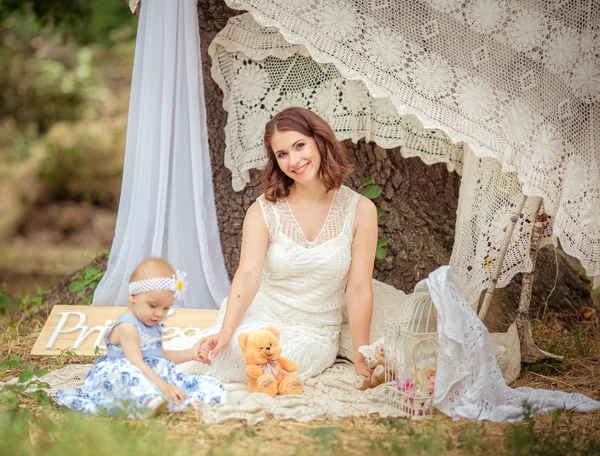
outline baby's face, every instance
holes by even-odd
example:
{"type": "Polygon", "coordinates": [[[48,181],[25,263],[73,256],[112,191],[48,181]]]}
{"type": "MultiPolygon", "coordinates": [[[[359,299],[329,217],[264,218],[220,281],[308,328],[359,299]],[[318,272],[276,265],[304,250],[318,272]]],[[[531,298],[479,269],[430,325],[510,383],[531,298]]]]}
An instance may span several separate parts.
{"type": "Polygon", "coordinates": [[[133,297],[132,309],[137,318],[147,326],[154,326],[165,319],[169,310],[173,304],[175,299],[173,291],[163,290],[154,290],[145,293],[141,293],[133,297]]]}

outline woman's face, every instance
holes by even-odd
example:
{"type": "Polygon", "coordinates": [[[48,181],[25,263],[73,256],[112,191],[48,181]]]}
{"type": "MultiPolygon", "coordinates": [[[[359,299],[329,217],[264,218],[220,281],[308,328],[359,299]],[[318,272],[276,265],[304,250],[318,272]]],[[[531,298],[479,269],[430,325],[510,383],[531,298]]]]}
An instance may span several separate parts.
{"type": "Polygon", "coordinates": [[[316,143],[313,137],[304,135],[295,131],[275,131],[271,139],[271,146],[279,166],[282,171],[295,182],[302,184],[306,184],[315,179],[319,179],[319,173],[321,162],[321,157],[316,143]]]}

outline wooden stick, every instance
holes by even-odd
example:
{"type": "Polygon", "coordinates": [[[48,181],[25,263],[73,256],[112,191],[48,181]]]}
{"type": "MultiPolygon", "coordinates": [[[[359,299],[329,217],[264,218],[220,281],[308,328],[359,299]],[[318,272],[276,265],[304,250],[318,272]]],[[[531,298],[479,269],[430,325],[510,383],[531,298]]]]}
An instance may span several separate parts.
{"type": "Polygon", "coordinates": [[[574,389],[576,389],[577,388],[573,385],[553,377],[549,377],[532,371],[528,371],[528,373],[532,374],[539,377],[550,381],[560,383],[570,387],[574,389]]]}
{"type": "Polygon", "coordinates": [[[530,251],[530,256],[532,263],[532,267],[531,271],[523,274],[521,293],[516,322],[521,347],[522,357],[527,347],[524,347],[525,335],[525,323],[529,318],[529,311],[532,293],[533,279],[536,268],[537,257],[541,241],[541,237],[547,222],[547,214],[538,214],[542,204],[542,198],[536,196],[534,204],[534,213],[535,221],[531,237],[530,251]]]}
{"type": "Polygon", "coordinates": [[[490,305],[501,272],[504,259],[510,243],[515,226],[522,213],[526,201],[528,197],[523,195],[517,206],[514,213],[512,214],[510,222],[507,226],[502,246],[497,259],[492,277],[491,283],[486,291],[483,303],[479,313],[480,320],[484,321],[486,315],[490,305]]]}

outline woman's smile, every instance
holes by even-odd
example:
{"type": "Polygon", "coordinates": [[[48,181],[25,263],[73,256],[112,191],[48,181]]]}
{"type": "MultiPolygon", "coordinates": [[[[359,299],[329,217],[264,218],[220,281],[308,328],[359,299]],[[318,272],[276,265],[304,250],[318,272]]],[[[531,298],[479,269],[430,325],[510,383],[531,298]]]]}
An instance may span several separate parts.
{"type": "Polygon", "coordinates": [[[292,171],[295,174],[299,176],[303,174],[307,169],[310,162],[306,162],[306,163],[292,171]]]}

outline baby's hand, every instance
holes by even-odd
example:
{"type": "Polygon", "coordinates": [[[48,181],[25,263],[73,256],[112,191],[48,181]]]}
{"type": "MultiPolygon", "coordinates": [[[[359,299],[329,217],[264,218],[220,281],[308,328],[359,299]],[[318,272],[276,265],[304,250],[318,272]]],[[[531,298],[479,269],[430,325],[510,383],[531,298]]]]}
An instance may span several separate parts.
{"type": "Polygon", "coordinates": [[[174,402],[179,402],[185,400],[187,397],[184,391],[180,388],[175,385],[166,383],[161,389],[161,392],[170,400],[174,402]]]}
{"type": "Polygon", "coordinates": [[[212,364],[211,360],[210,351],[209,341],[205,338],[203,338],[198,344],[197,356],[199,361],[204,363],[208,365],[212,364]]]}
{"type": "Polygon", "coordinates": [[[201,340],[194,344],[190,350],[191,351],[192,361],[201,361],[201,359],[199,355],[200,354],[200,350],[201,340]]]}
{"type": "Polygon", "coordinates": [[[191,350],[192,360],[198,362],[206,362],[206,361],[208,357],[208,350],[203,348],[202,345],[205,339],[202,339],[196,343],[190,350],[191,350]]]}

